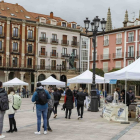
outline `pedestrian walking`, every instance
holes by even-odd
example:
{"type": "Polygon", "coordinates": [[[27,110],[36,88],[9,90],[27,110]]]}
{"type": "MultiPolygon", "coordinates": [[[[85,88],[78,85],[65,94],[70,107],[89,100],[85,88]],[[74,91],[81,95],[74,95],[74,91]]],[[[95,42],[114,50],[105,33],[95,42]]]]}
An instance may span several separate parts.
{"type": "Polygon", "coordinates": [[[5,111],[9,109],[9,103],[7,94],[4,88],[2,88],[2,83],[0,80],[0,97],[1,95],[0,99],[1,100],[4,99],[5,103],[4,105],[0,100],[0,105],[1,106],[0,111],[0,139],[4,138],[6,136],[2,135],[3,125],[3,123],[5,111]]]}
{"type": "Polygon", "coordinates": [[[14,96],[13,96],[15,93],[15,91],[13,87],[9,87],[8,94],[9,106],[9,110],[6,111],[6,115],[7,113],[9,118],[9,123],[10,127],[9,131],[5,131],[8,133],[18,132],[17,131],[16,122],[14,116],[15,116],[15,112],[16,112],[13,108],[14,96]],[[13,128],[14,125],[14,130],[13,128]]]}
{"type": "Polygon", "coordinates": [[[54,118],[56,118],[57,114],[57,109],[59,102],[60,98],[60,94],[58,93],[57,88],[54,88],[54,93],[53,91],[54,99],[54,105],[53,109],[54,113],[54,118]]]}
{"type": "Polygon", "coordinates": [[[52,132],[52,130],[49,123],[49,120],[51,116],[52,110],[53,112],[54,100],[54,96],[52,92],[52,88],[50,88],[49,91],[50,97],[51,97],[48,102],[48,108],[47,121],[47,127],[48,131],[52,132]]]}
{"type": "Polygon", "coordinates": [[[75,107],[77,107],[77,99],[76,99],[78,91],[76,88],[76,87],[75,85],[73,92],[74,97],[75,107]]]}
{"type": "Polygon", "coordinates": [[[23,98],[26,98],[26,90],[23,86],[22,91],[23,98]]]}
{"type": "Polygon", "coordinates": [[[77,94],[77,98],[76,96],[77,102],[77,109],[78,115],[78,119],[83,118],[83,109],[84,105],[85,95],[82,89],[83,88],[80,88],[78,93],[77,94]],[[80,110],[81,108],[81,112],[80,114],[80,110]]]}
{"type": "Polygon", "coordinates": [[[69,88],[66,92],[66,94],[64,100],[65,105],[66,109],[66,110],[65,114],[66,113],[65,117],[67,120],[67,115],[70,120],[71,116],[71,110],[73,109],[74,97],[72,92],[69,88]],[[69,116],[68,114],[69,111],[69,116]]]}
{"type": "Polygon", "coordinates": [[[47,121],[46,117],[47,119],[48,104],[48,99],[52,98],[50,96],[50,95],[47,90],[44,90],[41,84],[42,83],[37,83],[37,87],[35,92],[34,93],[32,98],[32,102],[35,102],[36,103],[36,107],[37,123],[37,132],[34,133],[39,135],[40,134],[41,134],[40,130],[41,124],[41,114],[43,118],[44,131],[44,134],[47,134],[47,121]]]}

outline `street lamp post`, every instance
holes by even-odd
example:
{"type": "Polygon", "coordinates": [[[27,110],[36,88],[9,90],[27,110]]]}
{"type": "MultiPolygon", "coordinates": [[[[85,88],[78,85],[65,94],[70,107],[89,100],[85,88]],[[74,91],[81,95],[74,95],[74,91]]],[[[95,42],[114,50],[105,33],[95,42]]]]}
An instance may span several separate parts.
{"type": "Polygon", "coordinates": [[[57,67],[60,67],[60,81],[61,79],[61,69],[62,65],[60,64],[59,66],[57,63],[57,67]]]}
{"type": "Polygon", "coordinates": [[[89,21],[87,17],[86,20],[84,20],[85,25],[86,33],[91,32],[92,32],[92,37],[93,35],[92,41],[94,50],[93,65],[93,73],[92,82],[91,95],[91,99],[90,108],[91,112],[97,112],[98,110],[98,97],[96,91],[95,75],[95,71],[96,57],[96,37],[98,32],[102,32],[104,33],[106,25],[106,22],[104,18],[103,18],[101,22],[99,18],[98,17],[98,16],[96,16],[91,23],[91,31],[88,31],[90,20],[89,21]],[[101,24],[102,31],[98,31],[98,29],[100,22],[101,24]]]}

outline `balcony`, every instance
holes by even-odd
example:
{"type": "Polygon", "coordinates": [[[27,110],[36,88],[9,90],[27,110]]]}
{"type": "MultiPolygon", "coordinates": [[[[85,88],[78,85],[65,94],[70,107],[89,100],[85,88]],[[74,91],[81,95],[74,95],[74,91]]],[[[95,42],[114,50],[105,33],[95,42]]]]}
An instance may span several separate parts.
{"type": "MultiPolygon", "coordinates": [[[[100,60],[99,59],[99,55],[96,55],[96,61],[100,60]]],[[[93,56],[90,56],[89,60],[90,58],[90,61],[93,61],[93,56]]]]}
{"type": "Polygon", "coordinates": [[[79,42],[75,41],[71,41],[71,46],[78,47],[79,46],[79,42]]]}
{"type": "Polygon", "coordinates": [[[50,43],[56,45],[58,44],[59,40],[57,39],[51,38],[50,43]]]}
{"type": "Polygon", "coordinates": [[[104,54],[102,55],[101,56],[101,60],[110,60],[110,56],[112,55],[108,54],[104,54]]]}
{"type": "Polygon", "coordinates": [[[47,52],[43,52],[39,51],[39,56],[42,57],[47,57],[47,52]]]}
{"type": "Polygon", "coordinates": [[[116,40],[116,44],[122,44],[122,38],[117,38],[116,40]]]}
{"type": "Polygon", "coordinates": [[[27,64],[27,68],[32,69],[32,65],[27,64]]]}
{"type": "Polygon", "coordinates": [[[13,63],[12,66],[13,67],[18,67],[18,64],[17,63],[13,63]]]}
{"type": "Polygon", "coordinates": [[[40,43],[48,43],[48,38],[40,37],[39,40],[40,43]]]}
{"type": "Polygon", "coordinates": [[[29,56],[34,56],[35,55],[32,50],[27,50],[26,55],[29,56]]]}
{"type": "Polygon", "coordinates": [[[58,53],[50,52],[50,57],[54,58],[58,58],[58,53]]]}
{"type": "Polygon", "coordinates": [[[2,62],[0,60],[0,66],[2,66],[2,62]]]}
{"type": "Polygon", "coordinates": [[[68,46],[69,45],[69,41],[65,40],[61,40],[61,45],[64,46],[68,46]]]}
{"type": "Polygon", "coordinates": [[[109,44],[109,40],[107,39],[105,40],[104,40],[103,44],[104,42],[104,46],[108,46],[109,44]]]}
{"type": "Polygon", "coordinates": [[[130,59],[134,59],[135,55],[134,52],[126,52],[126,58],[130,59]]]}
{"type": "Polygon", "coordinates": [[[17,48],[17,50],[15,49],[13,49],[11,53],[12,54],[20,55],[18,54],[20,54],[17,48]]]}
{"type": "Polygon", "coordinates": [[[11,39],[14,40],[20,40],[21,36],[22,35],[18,35],[16,36],[12,36],[11,39]]]}
{"type": "Polygon", "coordinates": [[[28,42],[35,42],[35,39],[33,38],[28,37],[26,40],[28,42]]]}
{"type": "Polygon", "coordinates": [[[122,52],[118,53],[113,53],[113,59],[122,59],[124,57],[124,53],[122,52]]]}
{"type": "Polygon", "coordinates": [[[70,54],[61,53],[61,58],[70,57],[70,54]]]}
{"type": "Polygon", "coordinates": [[[128,37],[128,42],[131,43],[129,42],[134,42],[134,36],[130,37],[128,37]]]}

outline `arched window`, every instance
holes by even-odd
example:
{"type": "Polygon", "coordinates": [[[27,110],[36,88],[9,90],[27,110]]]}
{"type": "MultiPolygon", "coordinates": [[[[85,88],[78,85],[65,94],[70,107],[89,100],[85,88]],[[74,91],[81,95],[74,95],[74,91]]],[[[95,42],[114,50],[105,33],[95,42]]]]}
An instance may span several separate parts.
{"type": "Polygon", "coordinates": [[[53,73],[51,76],[56,79],[56,77],[53,73]]]}
{"type": "Polygon", "coordinates": [[[46,78],[44,74],[40,74],[38,78],[38,81],[41,81],[46,79],[46,78]]]}

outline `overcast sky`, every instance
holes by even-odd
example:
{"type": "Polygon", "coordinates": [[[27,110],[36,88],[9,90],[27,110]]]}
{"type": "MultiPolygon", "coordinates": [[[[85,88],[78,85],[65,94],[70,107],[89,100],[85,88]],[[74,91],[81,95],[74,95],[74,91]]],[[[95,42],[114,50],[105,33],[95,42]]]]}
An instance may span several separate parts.
{"type": "Polygon", "coordinates": [[[123,26],[122,22],[124,21],[124,17],[126,9],[128,10],[129,18],[131,21],[134,16],[134,14],[136,19],[137,18],[139,17],[140,4],[140,0],[4,0],[5,2],[12,3],[17,3],[25,8],[26,10],[37,13],[45,14],[49,15],[50,12],[53,11],[55,16],[61,17],[69,22],[74,21],[78,24],[82,26],[84,26],[83,21],[87,16],[91,20],[98,15],[100,19],[101,18],[107,18],[107,14],[108,8],[109,6],[111,10],[112,21],[113,29],[114,27],[116,28],[121,27],[123,26]],[[135,14],[134,13],[132,12],[135,12],[135,14]]]}

